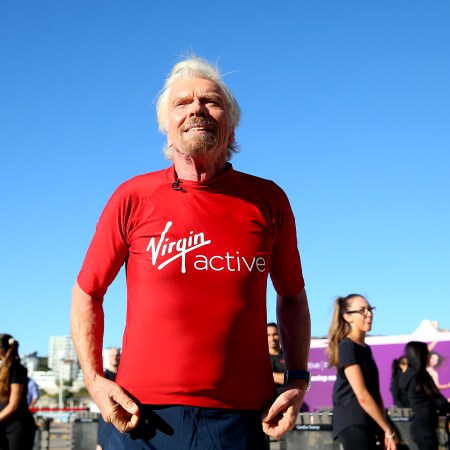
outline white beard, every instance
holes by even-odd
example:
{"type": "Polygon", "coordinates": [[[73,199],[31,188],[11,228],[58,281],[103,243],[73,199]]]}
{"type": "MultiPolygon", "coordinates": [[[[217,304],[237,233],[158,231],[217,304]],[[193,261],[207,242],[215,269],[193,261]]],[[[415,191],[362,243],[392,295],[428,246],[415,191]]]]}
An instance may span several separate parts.
{"type": "Polygon", "coordinates": [[[201,155],[205,154],[209,152],[215,148],[217,143],[217,138],[215,134],[211,132],[198,135],[194,136],[190,136],[187,140],[184,132],[180,131],[178,134],[177,146],[177,150],[182,154],[186,156],[190,156],[201,155]]]}

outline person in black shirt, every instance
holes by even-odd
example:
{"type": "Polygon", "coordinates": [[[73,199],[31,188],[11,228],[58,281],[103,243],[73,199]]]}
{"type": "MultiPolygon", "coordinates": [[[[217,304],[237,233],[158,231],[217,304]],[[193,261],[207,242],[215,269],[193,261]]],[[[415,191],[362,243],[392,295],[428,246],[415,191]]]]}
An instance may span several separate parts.
{"type": "Polygon", "coordinates": [[[392,394],[393,400],[394,405],[402,408],[407,407],[400,397],[399,388],[399,379],[401,375],[407,369],[408,365],[406,356],[402,356],[399,358],[393,360],[392,365],[391,382],[390,389],[392,394]]]}
{"type": "Polygon", "coordinates": [[[283,352],[280,344],[280,340],[278,332],[278,327],[276,323],[272,322],[267,324],[268,344],[269,352],[272,368],[274,380],[276,387],[277,392],[279,396],[285,389],[284,384],[284,376],[286,369],[285,361],[283,352]]]}
{"type": "Polygon", "coordinates": [[[27,388],[28,384],[27,369],[21,365],[18,353],[19,342],[8,334],[0,334],[0,358],[1,362],[0,373],[0,449],[17,450],[32,450],[34,442],[34,438],[36,430],[34,419],[28,407],[27,400],[27,388]]]}
{"type": "Polygon", "coordinates": [[[450,404],[440,392],[427,370],[427,366],[430,355],[426,343],[416,341],[412,341],[406,344],[406,354],[408,362],[408,369],[400,376],[399,383],[401,400],[412,409],[413,414],[410,427],[410,433],[412,438],[420,450],[438,450],[438,438],[436,432],[439,414],[443,415],[450,414],[450,404]]]}
{"type": "Polygon", "coordinates": [[[379,376],[377,367],[370,348],[365,342],[366,333],[371,331],[374,309],[363,296],[356,294],[351,294],[346,297],[339,297],[335,303],[333,318],[330,327],[327,352],[329,356],[330,367],[337,367],[337,377],[333,391],[333,438],[339,440],[345,450],[372,450],[378,448],[378,438],[386,450],[396,450],[398,439],[387,419],[379,387],[379,376]]]}

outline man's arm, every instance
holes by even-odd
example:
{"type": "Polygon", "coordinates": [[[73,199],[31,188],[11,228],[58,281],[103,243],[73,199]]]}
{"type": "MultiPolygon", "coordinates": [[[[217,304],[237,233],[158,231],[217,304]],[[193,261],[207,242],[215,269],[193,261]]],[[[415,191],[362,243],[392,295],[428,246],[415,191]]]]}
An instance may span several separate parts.
{"type": "Polygon", "coordinates": [[[39,398],[39,390],[38,386],[34,380],[32,380],[28,385],[28,393],[31,398],[30,405],[29,403],[29,408],[34,408],[39,398]]]}
{"type": "MultiPolygon", "coordinates": [[[[287,369],[292,370],[307,370],[311,335],[311,329],[310,316],[306,293],[304,289],[294,297],[285,297],[277,296],[277,321],[287,369]]],[[[298,413],[303,402],[307,386],[307,382],[303,380],[290,381],[287,386],[287,390],[280,395],[271,406],[263,419],[263,430],[268,435],[278,439],[286,432],[292,429],[296,422],[298,413]]]]}
{"type": "Polygon", "coordinates": [[[139,419],[139,409],[135,402],[115,383],[105,378],[103,374],[102,351],[104,324],[104,316],[102,302],[103,298],[94,298],[85,293],[76,282],[72,294],[71,319],[71,327],[72,337],[83,373],[86,386],[90,394],[100,410],[105,421],[113,423],[121,432],[132,430],[137,424],[139,419]]]}

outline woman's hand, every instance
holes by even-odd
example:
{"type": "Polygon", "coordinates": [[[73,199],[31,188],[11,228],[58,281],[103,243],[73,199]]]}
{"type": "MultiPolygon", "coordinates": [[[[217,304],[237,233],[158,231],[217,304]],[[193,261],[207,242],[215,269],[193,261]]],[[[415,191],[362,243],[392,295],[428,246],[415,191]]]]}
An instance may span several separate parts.
{"type": "Polygon", "coordinates": [[[386,450],[396,450],[397,448],[397,444],[399,443],[399,439],[394,431],[389,431],[385,433],[385,440],[384,445],[386,450]]]}

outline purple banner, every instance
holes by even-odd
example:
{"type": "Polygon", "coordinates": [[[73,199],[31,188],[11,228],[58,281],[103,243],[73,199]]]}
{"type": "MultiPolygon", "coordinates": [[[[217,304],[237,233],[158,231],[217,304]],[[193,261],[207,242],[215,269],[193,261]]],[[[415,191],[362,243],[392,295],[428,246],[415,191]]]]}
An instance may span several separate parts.
{"type": "MultiPolygon", "coordinates": [[[[318,411],[332,406],[332,393],[334,382],[336,378],[336,369],[328,367],[328,358],[325,351],[326,340],[315,340],[314,347],[310,349],[308,368],[312,375],[312,383],[310,391],[307,393],[302,411],[318,411]]],[[[390,387],[393,360],[403,355],[406,343],[412,340],[421,340],[411,336],[394,336],[390,337],[370,337],[365,340],[371,348],[380,373],[380,389],[386,408],[393,406],[393,400],[390,387]]],[[[445,333],[441,340],[425,341],[429,346],[431,351],[437,354],[439,361],[435,368],[441,385],[447,385],[450,381],[450,338],[449,333],[445,333]]],[[[450,388],[445,388],[440,391],[446,398],[450,398],[450,388]]]]}

